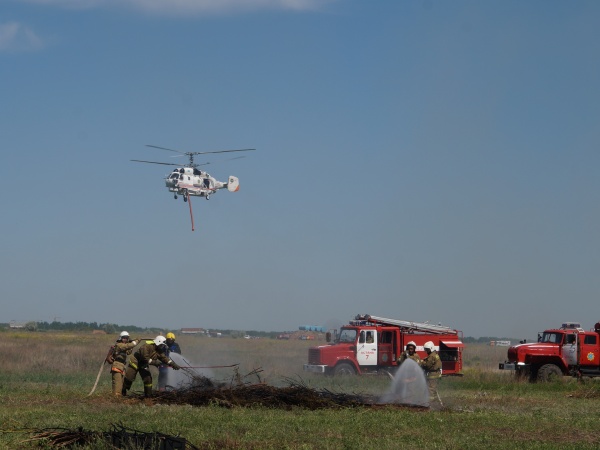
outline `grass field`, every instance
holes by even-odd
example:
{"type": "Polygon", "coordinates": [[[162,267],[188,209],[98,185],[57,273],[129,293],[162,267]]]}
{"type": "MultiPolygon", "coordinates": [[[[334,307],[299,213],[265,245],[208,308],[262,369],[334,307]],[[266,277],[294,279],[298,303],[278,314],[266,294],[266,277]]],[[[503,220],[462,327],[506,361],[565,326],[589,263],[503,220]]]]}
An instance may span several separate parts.
{"type": "MultiPolygon", "coordinates": [[[[297,408],[285,410],[261,407],[239,408],[152,405],[140,400],[115,398],[110,394],[110,377],[106,366],[95,393],[88,397],[105,354],[116,336],[103,336],[51,333],[23,333],[1,332],[0,337],[3,359],[0,377],[0,448],[38,448],[39,443],[24,442],[33,435],[28,430],[48,428],[85,429],[105,432],[114,424],[121,424],[134,429],[182,436],[199,448],[208,449],[373,449],[420,448],[431,449],[522,448],[591,449],[600,447],[600,382],[578,383],[570,379],[544,384],[532,384],[514,381],[510,375],[496,370],[497,364],[505,358],[506,348],[477,345],[467,346],[464,352],[465,376],[443,379],[439,387],[445,408],[425,411],[391,406],[319,410],[313,411],[297,408]]],[[[179,336],[184,357],[193,365],[214,366],[239,363],[242,375],[260,367],[262,381],[277,386],[286,385],[291,378],[313,388],[360,394],[383,394],[391,382],[385,377],[347,377],[340,379],[302,373],[308,347],[319,343],[298,340],[282,341],[266,339],[214,339],[192,336],[179,336]]],[[[226,381],[232,377],[232,369],[214,369],[210,374],[216,379],[226,381]]],[[[138,378],[132,387],[141,392],[141,382],[138,378]]],[[[109,448],[102,443],[82,448],[109,448]]]]}

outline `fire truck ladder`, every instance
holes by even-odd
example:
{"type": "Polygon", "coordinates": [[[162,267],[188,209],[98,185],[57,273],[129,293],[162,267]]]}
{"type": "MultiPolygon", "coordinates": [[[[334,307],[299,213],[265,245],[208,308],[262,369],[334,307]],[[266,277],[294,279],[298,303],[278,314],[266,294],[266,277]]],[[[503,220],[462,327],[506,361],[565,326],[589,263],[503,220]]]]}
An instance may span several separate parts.
{"type": "Polygon", "coordinates": [[[392,319],[374,316],[366,314],[362,315],[358,314],[355,318],[357,320],[363,320],[384,325],[391,325],[398,326],[405,329],[410,330],[426,332],[438,334],[444,334],[448,333],[455,334],[457,331],[452,328],[440,325],[434,325],[426,323],[422,323],[392,319]]]}

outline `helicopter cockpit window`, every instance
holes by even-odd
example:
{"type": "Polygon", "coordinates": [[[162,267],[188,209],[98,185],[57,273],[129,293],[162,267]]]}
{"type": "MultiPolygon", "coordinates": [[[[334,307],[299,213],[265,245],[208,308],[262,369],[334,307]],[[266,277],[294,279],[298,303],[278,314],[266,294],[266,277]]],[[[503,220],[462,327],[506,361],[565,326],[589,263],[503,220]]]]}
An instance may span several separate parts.
{"type": "Polygon", "coordinates": [[[182,175],[184,172],[184,168],[180,168],[182,169],[179,169],[179,171],[182,175]]]}
{"type": "Polygon", "coordinates": [[[208,178],[204,178],[203,182],[205,187],[208,188],[210,187],[210,180],[208,178]]]}

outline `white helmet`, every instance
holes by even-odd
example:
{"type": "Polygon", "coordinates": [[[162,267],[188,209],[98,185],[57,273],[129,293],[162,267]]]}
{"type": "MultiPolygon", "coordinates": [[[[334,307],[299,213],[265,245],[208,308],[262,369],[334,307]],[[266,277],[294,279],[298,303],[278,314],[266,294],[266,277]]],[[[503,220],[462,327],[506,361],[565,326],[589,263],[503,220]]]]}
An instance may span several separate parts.
{"type": "Polygon", "coordinates": [[[424,349],[427,350],[433,351],[435,346],[434,347],[434,343],[431,341],[429,341],[424,344],[424,349]]]}
{"type": "Polygon", "coordinates": [[[129,333],[126,331],[122,331],[120,334],[120,338],[127,337],[129,337],[129,333]]]}
{"type": "Polygon", "coordinates": [[[413,341],[411,341],[406,344],[406,347],[407,351],[409,346],[413,346],[416,351],[416,343],[413,341]]]}
{"type": "Polygon", "coordinates": [[[158,346],[165,345],[166,345],[166,339],[164,336],[160,335],[154,339],[154,344],[158,346]]]}

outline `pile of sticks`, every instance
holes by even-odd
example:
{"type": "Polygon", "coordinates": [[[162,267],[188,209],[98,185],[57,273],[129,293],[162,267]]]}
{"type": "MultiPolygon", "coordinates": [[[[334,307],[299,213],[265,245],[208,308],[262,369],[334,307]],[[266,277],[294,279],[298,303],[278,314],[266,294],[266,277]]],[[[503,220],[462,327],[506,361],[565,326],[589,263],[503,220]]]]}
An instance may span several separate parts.
{"type": "Polygon", "coordinates": [[[354,407],[374,404],[374,400],[353,394],[335,393],[325,390],[318,391],[304,386],[297,385],[286,387],[275,387],[264,384],[254,384],[223,387],[216,387],[208,389],[192,387],[181,390],[164,392],[156,395],[153,400],[157,403],[168,404],[185,404],[195,406],[217,405],[225,407],[233,407],[262,406],[286,409],[294,407],[300,407],[312,410],[326,408],[354,407]]]}
{"type": "Polygon", "coordinates": [[[113,425],[112,431],[100,432],[85,430],[81,428],[76,429],[50,428],[35,430],[33,437],[22,442],[23,444],[37,441],[50,448],[68,448],[85,446],[102,443],[110,445],[116,449],[136,449],[141,448],[149,450],[197,450],[199,449],[183,438],[176,436],[171,436],[157,432],[144,432],[124,427],[123,425],[113,425]]]}
{"type": "MultiPolygon", "coordinates": [[[[288,379],[289,387],[276,387],[264,384],[260,378],[261,369],[256,369],[242,377],[236,372],[230,383],[217,383],[205,377],[195,375],[193,381],[188,387],[165,391],[156,393],[152,399],[154,403],[198,406],[215,405],[231,408],[238,407],[261,406],[284,409],[299,407],[311,410],[330,408],[338,408],[371,406],[376,404],[377,398],[373,396],[343,393],[336,393],[325,389],[317,390],[292,380],[288,379]],[[257,382],[249,382],[246,380],[256,378],[257,382]]],[[[142,394],[137,394],[138,398],[142,398],[142,394]]]]}

